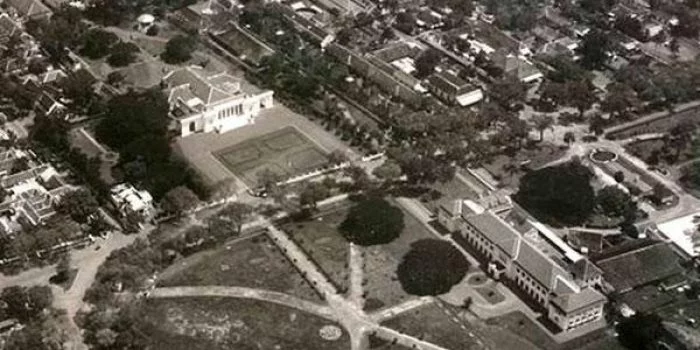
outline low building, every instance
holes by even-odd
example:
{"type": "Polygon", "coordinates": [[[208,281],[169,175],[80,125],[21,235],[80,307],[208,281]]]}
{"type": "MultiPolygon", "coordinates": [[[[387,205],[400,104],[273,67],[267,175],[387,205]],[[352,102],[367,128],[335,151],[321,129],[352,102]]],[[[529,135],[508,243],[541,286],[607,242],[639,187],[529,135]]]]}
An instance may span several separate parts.
{"type": "Polygon", "coordinates": [[[512,53],[508,53],[502,50],[497,50],[494,54],[492,58],[493,63],[502,70],[504,75],[513,77],[524,83],[532,83],[541,80],[544,76],[530,61],[523,57],[520,57],[512,53]]]}
{"type": "MultiPolygon", "coordinates": [[[[657,285],[675,278],[683,274],[683,269],[679,263],[679,258],[670,247],[667,242],[648,239],[640,239],[622,243],[597,255],[590,257],[603,272],[603,278],[606,286],[619,293],[623,293],[652,284],[657,285]]],[[[673,281],[673,285],[678,284],[673,281]]]]}
{"type": "Polygon", "coordinates": [[[6,195],[0,206],[0,230],[8,235],[22,230],[22,225],[37,226],[56,214],[55,205],[59,203],[61,197],[66,193],[75,190],[73,186],[64,183],[57,171],[47,163],[35,166],[30,166],[25,170],[15,172],[11,174],[7,173],[0,178],[0,184],[6,195]]]}
{"type": "Polygon", "coordinates": [[[449,104],[457,104],[463,107],[472,105],[482,100],[484,96],[482,90],[465,81],[454,74],[447,71],[433,74],[429,79],[429,90],[437,97],[449,104]]]}
{"type": "Polygon", "coordinates": [[[446,227],[454,229],[466,243],[481,254],[487,260],[489,272],[497,278],[505,278],[546,311],[547,317],[560,328],[565,331],[569,331],[589,323],[601,320],[603,316],[603,307],[607,299],[595,289],[602,281],[602,272],[586,258],[575,251],[553,232],[541,224],[530,219],[518,226],[519,230],[495,213],[470,200],[456,201],[451,211],[440,211],[438,221],[447,223],[446,227]]]}
{"type": "Polygon", "coordinates": [[[257,93],[252,93],[243,91],[240,83],[237,79],[226,73],[208,73],[202,67],[191,66],[176,70],[166,75],[163,80],[167,93],[170,106],[170,115],[177,123],[182,137],[197,133],[205,133],[214,132],[221,133],[236,129],[253,123],[260,110],[272,107],[273,103],[273,92],[269,90],[257,93]]]}
{"type": "Polygon", "coordinates": [[[153,198],[147,190],[139,190],[129,184],[123,183],[113,187],[110,191],[110,200],[124,218],[131,214],[137,214],[146,219],[151,218],[154,214],[153,198]]]}
{"type": "Polygon", "coordinates": [[[5,4],[9,5],[12,11],[23,18],[27,20],[33,20],[44,19],[48,18],[53,14],[51,10],[39,0],[5,0],[5,4]]]}

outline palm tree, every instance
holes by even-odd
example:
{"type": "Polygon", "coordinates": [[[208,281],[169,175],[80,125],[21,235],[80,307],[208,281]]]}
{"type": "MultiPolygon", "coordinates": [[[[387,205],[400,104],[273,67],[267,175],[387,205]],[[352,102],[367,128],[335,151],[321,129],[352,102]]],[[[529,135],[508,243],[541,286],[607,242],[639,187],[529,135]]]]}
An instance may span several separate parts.
{"type": "Polygon", "coordinates": [[[533,121],[536,129],[538,130],[540,134],[539,141],[543,141],[543,134],[545,130],[550,129],[554,125],[554,121],[553,117],[546,115],[537,115],[533,117],[533,121]]]}

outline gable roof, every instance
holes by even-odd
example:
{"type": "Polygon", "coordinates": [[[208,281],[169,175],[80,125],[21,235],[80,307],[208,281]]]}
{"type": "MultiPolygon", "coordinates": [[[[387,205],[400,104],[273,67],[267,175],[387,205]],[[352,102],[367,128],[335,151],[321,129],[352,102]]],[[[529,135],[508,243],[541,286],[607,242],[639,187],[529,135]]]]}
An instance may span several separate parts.
{"type": "Polygon", "coordinates": [[[620,292],[628,291],[637,287],[656,282],[681,273],[683,269],[678,262],[679,258],[666,242],[646,240],[643,245],[638,244],[622,246],[629,249],[618,248],[615,255],[610,256],[606,254],[594,261],[602,269],[604,279],[620,292]]]}
{"type": "Polygon", "coordinates": [[[22,17],[32,18],[51,15],[52,11],[45,5],[41,1],[37,0],[5,0],[7,4],[16,10],[22,17]]]}
{"type": "Polygon", "coordinates": [[[551,259],[546,256],[539,250],[526,240],[522,240],[518,254],[515,260],[517,264],[521,266],[525,270],[537,281],[542,285],[551,290],[555,288],[555,278],[558,276],[564,276],[568,277],[569,275],[564,269],[551,259]]]}
{"type": "Polygon", "coordinates": [[[579,292],[568,294],[558,296],[552,299],[552,303],[563,311],[567,313],[589,306],[593,304],[600,303],[606,300],[605,296],[593,288],[587,287],[579,292]]]}
{"type": "Polygon", "coordinates": [[[240,94],[240,84],[237,79],[225,73],[220,73],[212,75],[208,75],[206,71],[200,67],[190,66],[171,72],[164,77],[164,81],[171,90],[168,98],[170,103],[179,98],[186,102],[195,96],[206,106],[212,105],[240,94]]]}
{"type": "Polygon", "coordinates": [[[517,246],[520,240],[520,234],[516,231],[502,219],[489,211],[486,211],[480,214],[465,217],[465,220],[473,226],[490,241],[504,251],[511,258],[516,255],[517,246]]]}

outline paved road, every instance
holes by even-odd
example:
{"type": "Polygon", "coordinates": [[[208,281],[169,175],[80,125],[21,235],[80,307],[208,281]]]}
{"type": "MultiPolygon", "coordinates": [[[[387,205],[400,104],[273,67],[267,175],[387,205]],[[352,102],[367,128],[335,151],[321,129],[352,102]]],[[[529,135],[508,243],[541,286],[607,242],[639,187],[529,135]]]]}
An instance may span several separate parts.
{"type": "Polygon", "coordinates": [[[363,286],[364,272],[364,256],[361,248],[351,242],[348,255],[350,271],[350,284],[348,296],[348,300],[352,303],[359,309],[363,309],[365,303],[363,286]]]}

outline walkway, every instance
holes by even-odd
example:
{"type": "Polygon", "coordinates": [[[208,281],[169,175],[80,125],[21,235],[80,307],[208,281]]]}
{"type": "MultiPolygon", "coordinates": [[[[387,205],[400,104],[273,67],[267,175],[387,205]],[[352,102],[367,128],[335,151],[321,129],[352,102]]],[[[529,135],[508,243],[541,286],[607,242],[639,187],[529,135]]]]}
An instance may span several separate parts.
{"type": "Polygon", "coordinates": [[[330,308],[316,303],[298,298],[287,294],[266,290],[251,288],[231,286],[186,286],[182,287],[166,287],[156,288],[148,293],[148,298],[164,298],[187,297],[224,297],[250,299],[273,303],[304,311],[330,320],[338,322],[330,308]]]}

